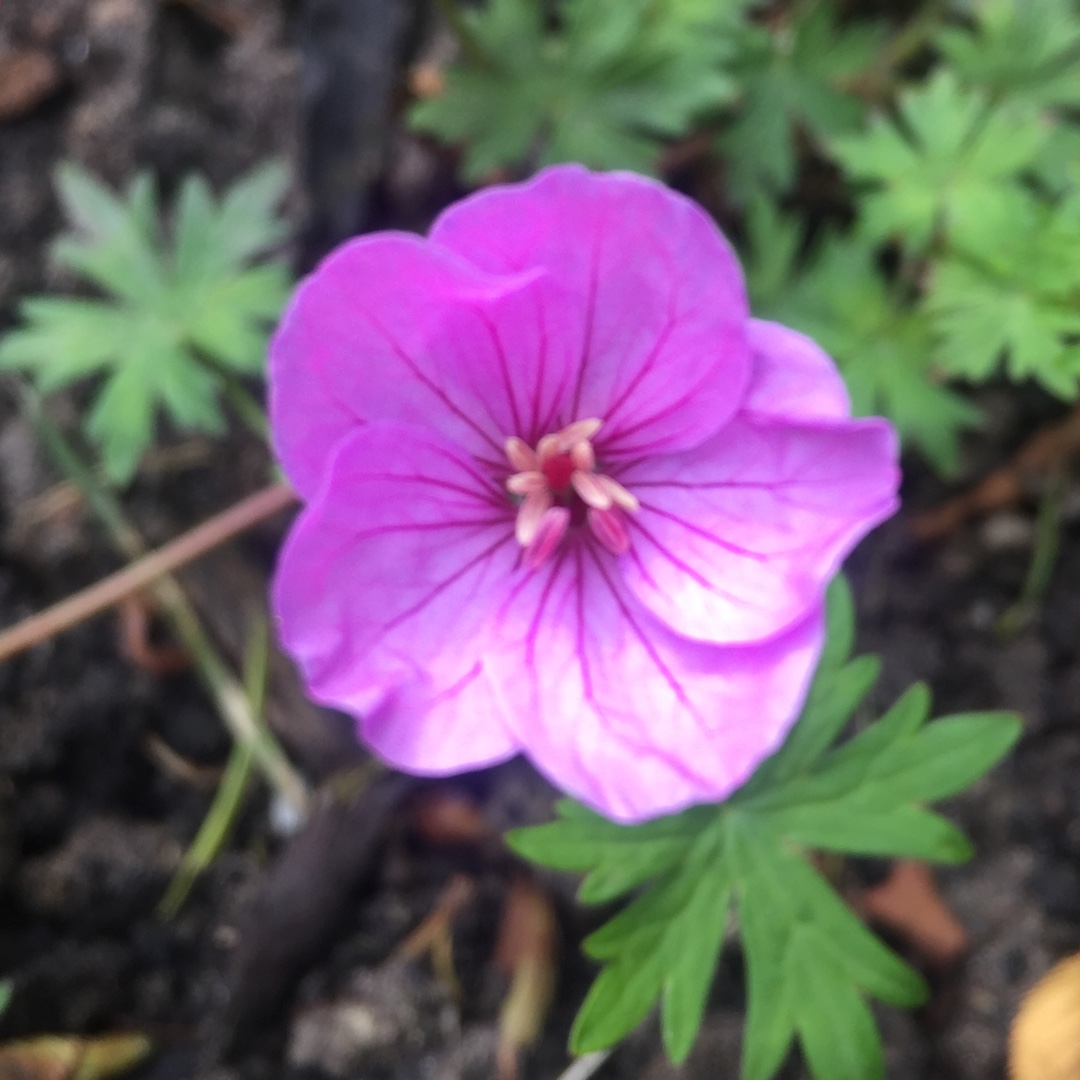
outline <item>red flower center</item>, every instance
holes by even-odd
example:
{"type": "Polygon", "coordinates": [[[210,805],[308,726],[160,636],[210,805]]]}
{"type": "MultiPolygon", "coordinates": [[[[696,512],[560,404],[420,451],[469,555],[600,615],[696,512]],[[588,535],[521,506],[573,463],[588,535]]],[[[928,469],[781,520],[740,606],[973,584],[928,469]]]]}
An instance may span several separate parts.
{"type": "Polygon", "coordinates": [[[638,510],[638,500],[610,476],[597,472],[592,440],[603,423],[597,419],[577,421],[558,432],[546,435],[533,448],[515,436],[506,441],[507,458],[515,471],[506,482],[507,491],[521,498],[515,528],[516,537],[524,549],[524,563],[532,569],[540,565],[558,548],[570,525],[587,524],[593,536],[608,550],[615,554],[623,554],[630,544],[624,513],[638,510]]]}

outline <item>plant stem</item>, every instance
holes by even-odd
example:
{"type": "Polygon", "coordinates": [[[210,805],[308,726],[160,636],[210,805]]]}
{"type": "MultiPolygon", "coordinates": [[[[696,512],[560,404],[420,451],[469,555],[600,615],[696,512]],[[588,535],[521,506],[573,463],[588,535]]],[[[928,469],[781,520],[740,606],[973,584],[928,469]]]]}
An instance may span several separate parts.
{"type": "Polygon", "coordinates": [[[845,81],[853,91],[857,85],[863,86],[863,95],[873,101],[883,102],[890,99],[895,89],[897,72],[923,48],[929,43],[949,14],[947,0],[927,0],[923,7],[889,40],[867,68],[855,78],[845,81]]]}
{"type": "MultiPolygon", "coordinates": [[[[249,708],[245,691],[220,656],[187,597],[175,579],[167,575],[157,580],[151,588],[172,628],[191,657],[224,723],[238,743],[251,745],[255,762],[273,788],[303,817],[306,813],[309,798],[307,786],[268,731],[262,730],[249,708]]],[[[119,502],[114,495],[97,481],[92,469],[83,462],[60,431],[45,414],[38,394],[23,383],[20,392],[27,415],[61,472],[79,488],[88,504],[105,526],[118,550],[130,559],[141,559],[148,551],[136,529],[129,523],[119,502]]]]}
{"type": "Polygon", "coordinates": [[[1060,467],[1051,474],[1039,505],[1036,523],[1035,545],[1025,581],[1019,598],[998,620],[997,631],[999,636],[1007,640],[1022,632],[1035,616],[1046,594],[1057,559],[1060,543],[1063,506],[1067,483],[1066,471],[1060,467]]]}
{"type": "Polygon", "coordinates": [[[608,1049],[588,1053],[574,1060],[570,1065],[560,1076],[557,1080],[589,1080],[603,1065],[611,1055],[612,1050],[608,1049]]]}
{"type": "MultiPolygon", "coordinates": [[[[191,846],[186,850],[179,868],[158,907],[158,915],[166,921],[172,919],[181,908],[197,878],[211,863],[229,837],[246,790],[253,759],[253,744],[236,742],[233,747],[212,804],[191,846]]],[[[262,619],[257,623],[247,650],[244,681],[249,709],[253,717],[261,719],[265,694],[269,641],[267,621],[262,619]]]]}
{"type": "Polygon", "coordinates": [[[887,45],[884,53],[889,70],[894,71],[908,61],[926,45],[937,31],[948,13],[948,5],[946,0],[927,0],[927,2],[887,45]]]}
{"type": "Polygon", "coordinates": [[[112,607],[166,575],[187,564],[252,526],[293,503],[296,495],[285,485],[273,485],[252,495],[153,552],[137,558],[123,569],[14,626],[0,633],[0,663],[5,660],[112,607]]]}

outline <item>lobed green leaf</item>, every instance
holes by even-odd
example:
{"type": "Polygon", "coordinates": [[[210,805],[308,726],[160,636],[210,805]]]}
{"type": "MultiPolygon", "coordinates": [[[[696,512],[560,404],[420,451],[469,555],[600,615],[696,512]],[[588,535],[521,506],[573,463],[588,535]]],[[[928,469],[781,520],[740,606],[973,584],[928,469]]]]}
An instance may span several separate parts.
{"type": "Polygon", "coordinates": [[[806,849],[958,862],[970,855],[970,844],[954,826],[925,805],[971,784],[1005,754],[1019,735],[1019,722],[1009,713],[973,713],[930,722],[930,694],[921,684],[908,689],[881,718],[836,744],[877,674],[877,662],[868,656],[850,660],[854,621],[850,591],[840,580],[828,592],[828,641],[801,718],[784,746],[725,804],[701,807],[633,827],[614,824],[570,801],[559,804],[559,821],[510,834],[515,850],[550,866],[587,872],[581,896],[595,903],[630,894],[631,902],[585,941],[585,951],[603,965],[574,1025],[570,1045],[578,1053],[605,1048],[622,1038],[659,1002],[665,1047],[673,1061],[684,1061],[696,1036],[731,915],[735,910],[746,961],[748,1000],[742,1067],[743,1080],[770,1080],[796,1040],[818,1080],[868,1080],[885,1075],[881,1048],[867,998],[907,1007],[922,1003],[927,992],[924,980],[868,930],[805,857],[806,849]]]}
{"type": "Polygon", "coordinates": [[[106,295],[98,300],[32,297],[21,304],[22,325],[0,342],[0,367],[28,371],[41,391],[58,389],[84,377],[107,374],[85,422],[87,434],[100,446],[106,472],[119,483],[129,479],[153,437],[156,417],[161,411],[180,429],[219,432],[224,425],[219,398],[224,373],[259,374],[264,364],[268,330],[287,298],[288,274],[280,262],[249,266],[252,258],[282,242],[286,224],[274,211],[285,190],[286,174],[280,165],[264,166],[240,180],[218,200],[204,179],[194,175],[183,181],[173,212],[171,249],[159,222],[155,186],[149,174],[138,174],[122,198],[83,170],[69,163],[57,171],[58,192],[74,229],[53,243],[53,257],[106,295]]]}

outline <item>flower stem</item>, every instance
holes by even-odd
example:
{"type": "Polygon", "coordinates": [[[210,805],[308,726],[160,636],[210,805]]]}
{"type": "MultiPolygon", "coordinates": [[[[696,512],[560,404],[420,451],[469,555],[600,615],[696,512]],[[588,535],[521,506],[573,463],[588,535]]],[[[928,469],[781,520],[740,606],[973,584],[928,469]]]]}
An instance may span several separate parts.
{"type": "MultiPolygon", "coordinates": [[[[250,745],[254,761],[270,784],[301,816],[305,815],[309,799],[307,785],[268,731],[261,726],[249,708],[246,692],[225,663],[201,623],[195,610],[175,578],[167,574],[160,577],[150,586],[173,630],[189,654],[223,721],[237,743],[250,745]]],[[[138,532],[130,523],[115,496],[98,482],[92,470],[72,448],[65,437],[45,414],[39,396],[23,383],[21,393],[26,414],[61,472],[79,488],[90,507],[105,526],[118,550],[129,559],[138,560],[147,554],[146,546],[138,532]]]]}
{"type": "Polygon", "coordinates": [[[125,568],[12,627],[0,633],[0,663],[5,660],[112,607],[254,525],[293,503],[296,497],[286,485],[273,485],[245,499],[155,551],[136,558],[125,568]]]}
{"type": "Polygon", "coordinates": [[[575,1059],[570,1065],[560,1076],[557,1080],[589,1080],[604,1064],[612,1054],[612,1049],[606,1049],[589,1053],[575,1059]]]}
{"type": "Polygon", "coordinates": [[[1040,606],[1045,598],[1056,563],[1060,546],[1064,498],[1067,487],[1067,476],[1064,469],[1058,468],[1052,472],[1038,507],[1034,550],[1021,593],[1016,602],[1000,616],[996,629],[1000,638],[1010,640],[1023,631],[1037,614],[1040,606]]]}
{"type": "MultiPolygon", "coordinates": [[[[246,791],[253,759],[253,745],[249,742],[236,742],[233,747],[211,806],[193,842],[185,852],[181,864],[157,908],[159,917],[168,922],[178,913],[199,875],[208,867],[229,837],[246,791]]],[[[249,709],[253,717],[260,718],[262,714],[266,683],[269,641],[267,620],[263,619],[258,622],[249,642],[245,664],[244,681],[249,709]]]]}

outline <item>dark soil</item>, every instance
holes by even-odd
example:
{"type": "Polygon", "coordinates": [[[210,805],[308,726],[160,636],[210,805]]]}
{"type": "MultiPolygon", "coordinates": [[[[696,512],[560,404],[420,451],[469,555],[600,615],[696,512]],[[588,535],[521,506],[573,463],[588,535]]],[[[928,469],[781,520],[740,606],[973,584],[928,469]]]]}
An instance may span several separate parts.
{"type": "MultiPolygon", "coordinates": [[[[320,791],[311,820],[295,835],[282,807],[254,789],[229,844],[172,922],[159,920],[154,909],[204,815],[230,743],[194,674],[154,675],[124,658],[115,617],[101,617],[0,667],[0,975],[14,979],[14,1002],[0,1020],[0,1041],[42,1033],[148,1031],[160,1048],[135,1078],[384,1077],[447,1080],[494,1076],[498,1012],[507,982],[494,957],[498,917],[519,870],[490,843],[438,843],[416,808],[434,785],[388,776],[356,795],[355,767],[363,758],[345,723],[302,704],[285,668],[275,669],[270,715],[295,758],[320,791]],[[474,886],[454,925],[457,997],[424,961],[407,961],[394,951],[437,905],[456,874],[474,886]]],[[[397,119],[404,65],[424,29],[411,0],[47,0],[7,0],[0,8],[0,320],[9,324],[20,296],[63,283],[48,264],[46,244],[61,223],[48,178],[57,161],[73,158],[116,183],[149,166],[168,189],[191,168],[220,184],[271,156],[293,167],[298,267],[344,235],[380,225],[418,227],[455,193],[450,162],[404,134],[397,119]]],[[[971,865],[939,874],[945,896],[972,936],[968,957],[948,971],[930,971],[934,1001],[917,1016],[882,1009],[892,1080],[993,1080],[1004,1076],[1005,1034],[1020,997],[1051,964],[1080,944],[1080,487],[1068,491],[1061,552],[1046,601],[1025,631],[1004,641],[994,627],[1020,592],[1034,540],[1034,506],[1022,506],[962,529],[942,545],[922,546],[911,537],[911,518],[949,493],[910,461],[904,512],[864,545],[850,565],[861,608],[861,645],[883,655],[882,706],[918,678],[931,683],[939,712],[1005,706],[1023,712],[1026,735],[1015,757],[948,809],[979,849],[971,865]]],[[[74,499],[56,498],[54,474],[0,382],[0,623],[9,625],[119,566],[106,537],[74,499]]],[[[150,543],[159,543],[265,482],[266,451],[237,434],[223,448],[166,437],[174,450],[141,478],[126,501],[150,543]]],[[[738,957],[726,959],[693,1060],[678,1074],[665,1063],[652,1025],[635,1034],[597,1074],[605,1078],[736,1077],[741,1020],[738,957]]],[[[203,562],[183,579],[228,653],[243,647],[245,614],[262,596],[282,521],[203,562]]],[[[554,1079],[566,1065],[565,1036],[592,974],[576,948],[591,919],[571,905],[573,882],[546,877],[564,937],[556,1002],[540,1045],[526,1057],[524,1076],[554,1079]]],[[[548,818],[553,793],[524,763],[456,783],[494,830],[548,818]]],[[[1057,411],[1039,396],[1011,391],[983,395],[990,423],[970,446],[964,482],[983,475],[1057,411]]],[[[57,402],[59,420],[70,420],[71,403],[57,402]]]]}

